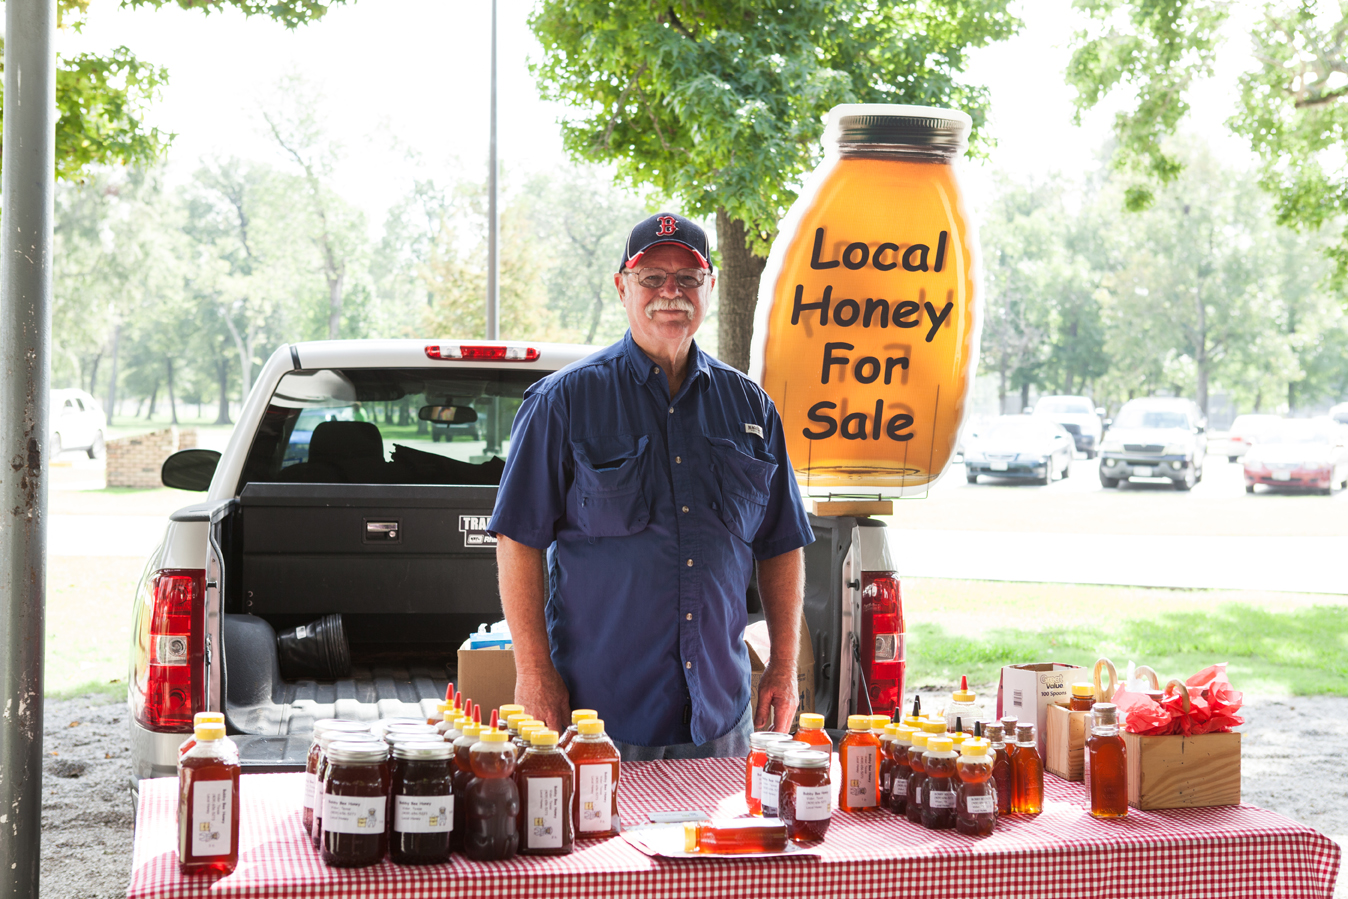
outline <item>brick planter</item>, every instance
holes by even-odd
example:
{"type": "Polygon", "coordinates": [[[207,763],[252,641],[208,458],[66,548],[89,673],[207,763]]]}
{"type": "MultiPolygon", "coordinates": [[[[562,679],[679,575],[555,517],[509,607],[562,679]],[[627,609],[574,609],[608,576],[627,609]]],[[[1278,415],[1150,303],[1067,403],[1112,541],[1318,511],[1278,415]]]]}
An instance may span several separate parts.
{"type": "Polygon", "coordinates": [[[193,428],[182,429],[171,427],[166,429],[129,437],[118,438],[106,442],[106,487],[155,488],[161,487],[160,470],[165,459],[176,451],[197,447],[197,431],[193,428]]]}

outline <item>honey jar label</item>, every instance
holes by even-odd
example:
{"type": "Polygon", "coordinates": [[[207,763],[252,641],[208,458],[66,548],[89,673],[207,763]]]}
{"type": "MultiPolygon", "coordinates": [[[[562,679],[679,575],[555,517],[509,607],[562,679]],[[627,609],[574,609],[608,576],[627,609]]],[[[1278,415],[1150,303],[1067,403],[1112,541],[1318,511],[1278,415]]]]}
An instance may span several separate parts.
{"type": "Polygon", "coordinates": [[[376,834],[386,830],[386,796],[340,796],[325,794],[322,800],[322,827],[325,832],[351,834],[376,834]]]}
{"type": "Polygon", "coordinates": [[[892,793],[894,797],[906,797],[908,789],[907,778],[900,776],[893,780],[892,793]]]}
{"type": "Polygon", "coordinates": [[[846,751],[847,767],[845,774],[847,781],[847,805],[853,807],[872,807],[878,805],[877,794],[876,747],[870,746],[853,746],[846,751]]]}
{"type": "Polygon", "coordinates": [[[581,833],[610,831],[612,827],[612,795],[611,782],[612,766],[607,762],[600,764],[584,764],[577,766],[576,778],[578,798],[578,829],[581,833]]]}
{"type": "Polygon", "coordinates": [[[929,790],[927,805],[933,809],[951,809],[955,808],[955,793],[949,790],[929,790]]]}
{"type": "Polygon", "coordinates": [[[750,782],[751,780],[750,797],[756,800],[761,800],[762,796],[761,787],[762,769],[762,765],[756,765],[751,768],[750,782]]]}
{"type": "Polygon", "coordinates": [[[795,785],[795,812],[797,820],[806,821],[828,820],[831,815],[831,797],[832,791],[828,784],[816,786],[795,785]]]}
{"type": "Polygon", "coordinates": [[[228,780],[196,781],[192,788],[192,823],[191,854],[197,857],[227,855],[232,851],[231,840],[232,834],[230,821],[233,793],[233,782],[228,780]]]}
{"type": "Polygon", "coordinates": [[[563,801],[563,779],[559,777],[527,777],[526,835],[527,845],[529,849],[546,849],[561,848],[563,844],[563,823],[562,819],[563,801]]]}
{"type": "Polygon", "coordinates": [[[393,817],[393,830],[402,833],[447,833],[453,829],[454,799],[452,794],[437,796],[421,796],[399,795],[394,797],[393,817]]]}
{"type": "Polygon", "coordinates": [[[318,781],[315,773],[306,773],[305,777],[303,809],[310,810],[316,808],[316,798],[318,786],[318,781]]]}
{"type": "Polygon", "coordinates": [[[778,808],[781,779],[781,775],[764,772],[761,776],[761,799],[764,817],[770,817],[775,816],[778,808]]]}
{"type": "Polygon", "coordinates": [[[995,798],[990,795],[974,796],[976,795],[966,796],[966,807],[969,814],[987,814],[995,812],[995,798]]]}

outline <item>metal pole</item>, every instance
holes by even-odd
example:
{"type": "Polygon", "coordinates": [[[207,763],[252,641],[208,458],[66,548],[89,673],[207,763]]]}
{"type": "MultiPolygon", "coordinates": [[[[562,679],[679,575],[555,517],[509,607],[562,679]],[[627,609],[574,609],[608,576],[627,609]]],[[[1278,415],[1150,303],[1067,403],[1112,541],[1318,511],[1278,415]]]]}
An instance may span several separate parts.
{"type": "Polygon", "coordinates": [[[3,155],[0,183],[0,448],[0,678],[0,880],[0,897],[38,897],[40,867],[44,628],[48,426],[55,131],[55,0],[7,0],[4,54],[3,155]]]}
{"type": "Polygon", "coordinates": [[[488,190],[489,194],[488,267],[488,294],[486,300],[486,339],[495,340],[500,338],[499,321],[500,298],[499,293],[499,228],[497,122],[497,1],[492,0],[491,14],[490,132],[489,169],[488,190]]]}

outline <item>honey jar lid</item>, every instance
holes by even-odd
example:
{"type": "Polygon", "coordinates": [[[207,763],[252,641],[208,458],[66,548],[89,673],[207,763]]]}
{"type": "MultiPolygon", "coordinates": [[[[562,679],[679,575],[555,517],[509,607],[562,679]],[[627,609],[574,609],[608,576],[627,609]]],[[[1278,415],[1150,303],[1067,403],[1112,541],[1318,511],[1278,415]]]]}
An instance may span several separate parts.
{"type": "Polygon", "coordinates": [[[971,117],[962,111],[944,108],[893,104],[841,104],[831,109],[824,142],[853,143],[924,148],[943,156],[961,154],[966,147],[972,124],[971,117]]]}
{"type": "Polygon", "coordinates": [[[802,741],[788,740],[776,741],[768,744],[766,748],[766,752],[769,758],[783,760],[788,752],[807,749],[811,748],[811,744],[802,741]]]}
{"type": "Polygon", "coordinates": [[[487,748],[492,749],[497,748],[497,744],[505,745],[508,742],[509,736],[507,732],[488,727],[483,730],[479,737],[479,742],[473,746],[474,751],[485,744],[489,744],[487,748]]]}
{"type": "Polygon", "coordinates": [[[882,730],[890,723],[890,719],[888,715],[871,715],[871,728],[874,730],[882,730]]]}
{"type": "Polygon", "coordinates": [[[506,704],[499,707],[498,711],[500,719],[508,720],[509,715],[517,713],[523,713],[525,710],[524,706],[517,704],[506,704]]]}
{"type": "Polygon", "coordinates": [[[942,735],[938,736],[931,736],[927,741],[927,751],[933,753],[938,753],[953,752],[954,746],[954,742],[947,736],[942,735]]]}
{"type": "Polygon", "coordinates": [[[366,742],[384,744],[383,737],[365,731],[359,732],[347,732],[328,730],[318,736],[320,748],[325,752],[331,744],[339,741],[350,742],[366,742]]]}
{"type": "Polygon", "coordinates": [[[427,723],[423,720],[414,722],[409,721],[395,722],[386,725],[381,731],[386,734],[393,732],[409,733],[418,732],[435,732],[435,726],[427,723]]]}
{"type": "Polygon", "coordinates": [[[979,739],[966,739],[960,747],[961,757],[983,757],[988,755],[990,745],[987,741],[979,739]]]}
{"type": "Polygon", "coordinates": [[[794,768],[827,768],[831,761],[831,753],[818,750],[794,750],[785,754],[784,762],[787,767],[794,768]]]}
{"type": "Polygon", "coordinates": [[[946,722],[942,719],[925,718],[921,722],[921,728],[923,732],[934,735],[945,733],[947,728],[946,722]]]}
{"type": "Polygon", "coordinates": [[[824,726],[824,716],[816,713],[802,713],[799,717],[799,728],[822,729],[824,726]]]}
{"type": "Polygon", "coordinates": [[[578,724],[582,720],[598,718],[598,714],[595,710],[589,709],[574,709],[571,713],[571,724],[578,724]]]}
{"type": "Polygon", "coordinates": [[[330,764],[368,764],[382,762],[387,760],[389,750],[382,740],[376,740],[372,742],[360,741],[335,741],[327,747],[327,754],[330,764]]]}
{"type": "Polygon", "coordinates": [[[593,718],[584,719],[577,723],[578,732],[582,735],[595,735],[604,734],[605,730],[605,725],[603,719],[593,718]]]}
{"type": "Polygon", "coordinates": [[[392,750],[393,757],[401,760],[432,761],[447,760],[453,756],[453,747],[449,744],[442,741],[436,742],[412,741],[414,742],[400,741],[393,745],[392,750]]]}
{"type": "Polygon", "coordinates": [[[791,735],[774,731],[759,731],[750,734],[750,746],[754,749],[765,749],[769,743],[777,741],[790,740],[791,735]]]}
{"type": "Polygon", "coordinates": [[[385,742],[392,747],[404,743],[412,743],[416,742],[425,743],[444,743],[443,737],[438,734],[408,733],[400,733],[392,732],[385,735],[385,742]]]}
{"type": "Polygon", "coordinates": [[[911,738],[911,746],[916,749],[926,749],[930,735],[924,731],[915,731],[911,738]]]}
{"type": "Polygon", "coordinates": [[[545,727],[533,730],[529,738],[531,745],[538,747],[556,747],[558,740],[558,733],[545,727]]]}
{"type": "Polygon", "coordinates": [[[849,715],[847,721],[848,730],[867,731],[871,729],[871,716],[867,715],[849,715]]]}
{"type": "Polygon", "coordinates": [[[1078,696],[1088,698],[1094,698],[1094,684],[1090,682],[1075,682],[1071,684],[1071,692],[1073,696],[1078,696]]]}
{"type": "Polygon", "coordinates": [[[911,744],[913,736],[915,732],[913,728],[907,724],[899,725],[895,728],[895,740],[900,744],[906,745],[911,744]]]}

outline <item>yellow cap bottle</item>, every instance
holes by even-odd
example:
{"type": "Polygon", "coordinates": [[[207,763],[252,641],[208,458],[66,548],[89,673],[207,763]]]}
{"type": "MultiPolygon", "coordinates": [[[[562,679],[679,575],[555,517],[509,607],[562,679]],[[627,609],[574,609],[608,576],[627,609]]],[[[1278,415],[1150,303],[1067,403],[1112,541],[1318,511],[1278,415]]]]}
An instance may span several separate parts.
{"type": "Polygon", "coordinates": [[[937,735],[945,733],[947,729],[946,722],[942,719],[922,719],[920,725],[922,731],[931,735],[937,735]]]}
{"type": "Polygon", "coordinates": [[[524,706],[517,704],[507,704],[499,707],[498,712],[498,720],[507,720],[511,714],[521,713],[525,712],[524,706]]]}
{"type": "Polygon", "coordinates": [[[945,735],[938,736],[930,736],[927,742],[927,752],[932,754],[941,753],[949,753],[953,754],[954,748],[954,744],[950,737],[945,735]]]}
{"type": "Polygon", "coordinates": [[[559,735],[555,731],[545,728],[532,730],[530,739],[531,745],[537,747],[556,747],[559,735]]]}
{"type": "Polygon", "coordinates": [[[603,719],[593,718],[581,720],[577,725],[579,734],[584,735],[601,735],[605,733],[605,727],[603,719]]]}
{"type": "Polygon", "coordinates": [[[799,716],[799,728],[810,729],[822,729],[824,726],[824,716],[816,713],[804,713],[799,716]]]}
{"type": "Polygon", "coordinates": [[[571,724],[577,724],[582,720],[598,718],[598,714],[595,710],[589,709],[574,709],[571,713],[571,724]]]}
{"type": "Polygon", "coordinates": [[[849,730],[858,731],[869,731],[871,728],[871,716],[867,715],[849,715],[847,721],[847,726],[849,730]]]}

